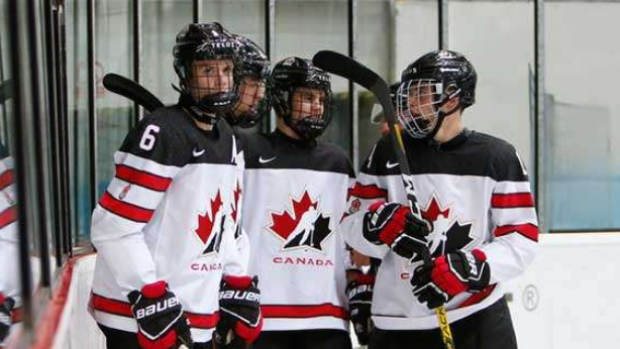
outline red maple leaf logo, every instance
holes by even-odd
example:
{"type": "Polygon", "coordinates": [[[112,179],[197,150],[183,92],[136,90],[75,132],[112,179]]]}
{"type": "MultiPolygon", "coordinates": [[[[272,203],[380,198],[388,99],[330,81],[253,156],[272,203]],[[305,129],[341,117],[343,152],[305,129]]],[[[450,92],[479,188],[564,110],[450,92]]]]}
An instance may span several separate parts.
{"type": "Polygon", "coordinates": [[[195,231],[198,236],[204,245],[208,242],[209,238],[212,233],[214,224],[214,220],[222,205],[221,195],[220,195],[219,189],[214,200],[211,200],[211,217],[206,211],[204,215],[199,215],[198,220],[198,227],[195,231]]]}
{"type": "Polygon", "coordinates": [[[234,222],[236,223],[237,221],[237,214],[239,206],[240,199],[242,191],[238,181],[237,180],[236,185],[234,192],[234,201],[232,205],[232,211],[231,215],[234,222]]]}
{"type": "Polygon", "coordinates": [[[295,229],[299,223],[304,213],[308,211],[311,207],[315,209],[317,208],[318,201],[312,201],[307,191],[305,191],[299,201],[292,199],[293,213],[292,215],[286,210],[280,214],[271,212],[271,218],[273,223],[269,228],[274,232],[285,240],[286,240],[295,229]]]}
{"type": "Polygon", "coordinates": [[[422,213],[423,218],[430,222],[435,222],[440,215],[447,219],[449,216],[450,209],[449,208],[442,211],[435,197],[433,196],[426,210],[423,210],[422,213]]]}

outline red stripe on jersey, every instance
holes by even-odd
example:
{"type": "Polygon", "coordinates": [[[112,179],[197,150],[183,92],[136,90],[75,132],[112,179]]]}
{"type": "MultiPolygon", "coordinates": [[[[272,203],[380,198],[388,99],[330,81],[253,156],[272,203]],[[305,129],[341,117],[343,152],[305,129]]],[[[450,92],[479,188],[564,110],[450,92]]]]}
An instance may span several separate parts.
{"type": "Polygon", "coordinates": [[[23,309],[20,307],[16,308],[11,311],[11,321],[13,324],[21,322],[23,319],[23,309]]]}
{"type": "Polygon", "coordinates": [[[522,224],[520,225],[510,225],[500,226],[495,229],[494,234],[497,237],[499,237],[513,233],[517,233],[533,241],[538,242],[538,237],[539,231],[537,226],[533,224],[522,224]]]}
{"type": "Polygon", "coordinates": [[[128,317],[133,317],[131,310],[131,306],[129,303],[100,296],[95,294],[91,294],[91,304],[93,309],[104,312],[116,315],[128,317]]]}
{"type": "Polygon", "coordinates": [[[12,206],[0,213],[0,229],[1,229],[14,222],[17,220],[17,208],[16,206],[12,206]]]}
{"type": "Polygon", "coordinates": [[[322,304],[318,305],[262,305],[261,308],[264,318],[308,318],[328,316],[343,319],[348,319],[348,313],[344,308],[329,304],[322,304]]]}
{"type": "Polygon", "coordinates": [[[14,171],[12,170],[7,170],[0,175],[0,190],[4,190],[7,187],[14,183],[14,171]]]}
{"type": "Polygon", "coordinates": [[[189,321],[191,327],[195,328],[204,329],[211,329],[215,327],[219,319],[219,315],[217,312],[214,314],[198,314],[186,312],[184,314],[189,321]]]}
{"type": "Polygon", "coordinates": [[[527,192],[521,193],[497,194],[492,194],[491,204],[492,208],[511,208],[530,207],[534,207],[534,201],[531,193],[527,192]]]}
{"type": "Polygon", "coordinates": [[[120,179],[128,182],[134,184],[153,190],[162,192],[166,191],[172,182],[171,178],[164,177],[153,174],[123,165],[116,165],[116,177],[120,179]]]}
{"type": "MultiPolygon", "coordinates": [[[[91,302],[93,309],[103,312],[115,315],[134,318],[131,309],[131,304],[129,303],[100,296],[95,294],[91,294],[91,302]]],[[[183,313],[189,321],[191,327],[202,329],[210,329],[215,327],[219,318],[219,313],[211,314],[199,314],[187,312],[183,313]]]]}
{"type": "Polygon", "coordinates": [[[368,185],[363,185],[359,183],[355,183],[354,187],[348,190],[348,197],[354,196],[359,198],[366,199],[370,199],[387,198],[388,193],[387,190],[381,188],[376,185],[372,184],[368,185]]]}
{"type": "Polygon", "coordinates": [[[472,296],[466,299],[463,303],[458,306],[458,308],[462,308],[480,303],[482,301],[485,299],[492,293],[496,286],[496,284],[490,286],[486,288],[480,292],[472,295],[472,296]]]}
{"type": "Polygon", "coordinates": [[[115,198],[106,191],[98,203],[105,209],[117,215],[130,220],[141,223],[147,223],[151,218],[154,212],[155,211],[147,209],[128,203],[124,202],[115,198]]]}

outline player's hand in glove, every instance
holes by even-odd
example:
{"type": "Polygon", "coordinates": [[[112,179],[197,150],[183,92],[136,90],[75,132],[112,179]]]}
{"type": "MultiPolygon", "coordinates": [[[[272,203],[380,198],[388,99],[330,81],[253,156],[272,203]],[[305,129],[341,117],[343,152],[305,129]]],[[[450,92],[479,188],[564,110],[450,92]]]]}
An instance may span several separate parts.
{"type": "Polygon", "coordinates": [[[348,297],[350,318],[359,343],[362,345],[368,345],[370,333],[372,330],[371,311],[371,307],[373,292],[375,277],[374,275],[366,275],[359,272],[352,276],[352,279],[347,286],[346,291],[348,297]]]}
{"type": "Polygon", "coordinates": [[[224,276],[221,283],[219,295],[220,318],[213,336],[213,340],[216,348],[221,349],[237,349],[246,348],[257,338],[261,331],[263,322],[260,307],[260,291],[258,288],[258,277],[242,276],[224,276]]]}
{"type": "Polygon", "coordinates": [[[449,301],[453,297],[463,292],[477,293],[482,291],[489,286],[490,278],[490,268],[486,260],[486,255],[480,250],[477,249],[470,252],[462,251],[453,252],[437,258],[430,263],[419,266],[415,271],[411,281],[414,295],[420,303],[426,303],[429,309],[434,309],[449,301]]]}
{"type": "Polygon", "coordinates": [[[12,322],[12,311],[14,307],[15,303],[13,299],[9,297],[5,297],[0,291],[0,347],[3,347],[5,343],[4,343],[9,334],[9,332],[12,322]]]}
{"type": "Polygon", "coordinates": [[[389,246],[395,253],[405,258],[410,259],[415,255],[419,255],[428,250],[426,238],[430,232],[428,223],[415,217],[407,206],[396,203],[386,203],[381,200],[372,204],[364,217],[363,232],[365,238],[372,243],[378,245],[384,244],[389,246]]]}
{"type": "Polygon", "coordinates": [[[183,316],[183,307],[179,300],[168,288],[166,282],[162,281],[144,285],[141,291],[132,291],[128,296],[132,305],[131,310],[138,324],[138,341],[141,347],[147,349],[161,349],[176,348],[182,345],[192,348],[193,344],[187,319],[183,316]]]}

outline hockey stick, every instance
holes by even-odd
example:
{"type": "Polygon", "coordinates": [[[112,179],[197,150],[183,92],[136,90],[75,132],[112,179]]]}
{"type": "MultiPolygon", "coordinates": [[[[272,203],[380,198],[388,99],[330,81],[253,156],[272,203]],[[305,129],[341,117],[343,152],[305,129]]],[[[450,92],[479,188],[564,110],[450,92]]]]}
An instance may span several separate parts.
{"type": "MultiPolygon", "coordinates": [[[[396,154],[402,179],[411,211],[416,217],[421,218],[421,212],[417,200],[409,165],[400,133],[398,129],[394,108],[391,98],[388,84],[379,76],[374,72],[356,61],[339,53],[331,51],[319,51],[313,58],[313,63],[318,67],[326,71],[340,76],[350,80],[360,85],[369,90],[377,97],[384,111],[385,118],[389,125],[392,144],[396,154]]],[[[447,317],[445,306],[443,305],[436,309],[436,313],[442,336],[446,349],[456,349],[447,317]]],[[[424,263],[430,262],[431,257],[429,252],[423,255],[424,263]]]]}
{"type": "Polygon", "coordinates": [[[150,112],[152,112],[156,109],[164,106],[164,104],[154,95],[144,87],[134,81],[114,73],[107,73],[103,79],[103,84],[106,89],[114,93],[125,97],[133,101],[143,107],[150,112]]]}

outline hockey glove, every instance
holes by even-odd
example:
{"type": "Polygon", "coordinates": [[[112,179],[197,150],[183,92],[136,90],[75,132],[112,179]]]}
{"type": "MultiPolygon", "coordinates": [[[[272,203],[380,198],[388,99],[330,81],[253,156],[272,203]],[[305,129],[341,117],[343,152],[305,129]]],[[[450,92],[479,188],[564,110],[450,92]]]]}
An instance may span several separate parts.
{"type": "Polygon", "coordinates": [[[426,238],[430,231],[427,223],[413,216],[409,208],[397,203],[386,203],[381,200],[372,204],[364,217],[363,233],[365,238],[372,243],[378,245],[384,244],[389,246],[394,252],[402,257],[409,259],[428,250],[426,238]]]}
{"type": "Polygon", "coordinates": [[[217,349],[236,349],[247,348],[258,336],[262,328],[262,316],[260,308],[260,291],[258,288],[258,277],[254,276],[253,278],[248,276],[239,277],[233,276],[224,276],[221,283],[219,295],[220,318],[213,336],[213,340],[217,349]]]}
{"type": "Polygon", "coordinates": [[[350,317],[356,335],[360,344],[363,345],[368,345],[370,333],[372,331],[371,308],[375,276],[373,275],[366,275],[358,272],[353,278],[353,280],[347,285],[346,292],[348,296],[350,317]]]}
{"type": "Polygon", "coordinates": [[[9,297],[5,297],[0,291],[0,347],[4,346],[6,338],[8,337],[12,323],[12,316],[11,316],[15,303],[13,299],[9,297]]]}
{"type": "Polygon", "coordinates": [[[168,288],[166,282],[162,281],[158,281],[144,286],[141,291],[133,291],[127,296],[132,304],[131,310],[138,324],[138,341],[141,347],[147,349],[161,349],[176,348],[182,345],[192,348],[193,344],[187,319],[183,316],[183,307],[179,300],[168,288]]]}
{"type": "Polygon", "coordinates": [[[482,291],[489,285],[490,279],[490,268],[486,260],[486,255],[480,250],[475,249],[471,252],[461,251],[454,252],[437,258],[433,261],[427,264],[419,266],[415,271],[411,281],[414,295],[420,303],[426,303],[429,309],[434,309],[449,301],[452,297],[466,291],[472,293],[477,293],[482,291]]]}

